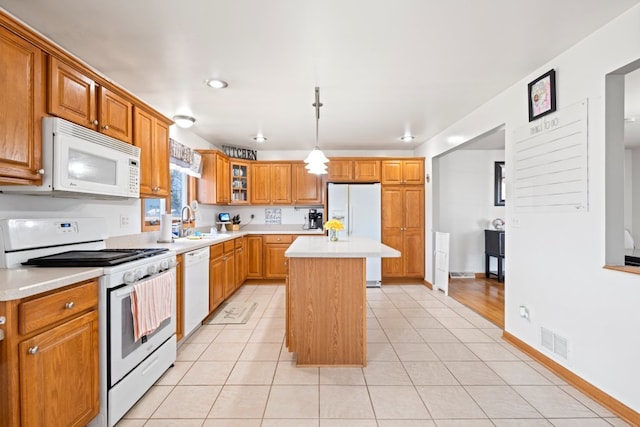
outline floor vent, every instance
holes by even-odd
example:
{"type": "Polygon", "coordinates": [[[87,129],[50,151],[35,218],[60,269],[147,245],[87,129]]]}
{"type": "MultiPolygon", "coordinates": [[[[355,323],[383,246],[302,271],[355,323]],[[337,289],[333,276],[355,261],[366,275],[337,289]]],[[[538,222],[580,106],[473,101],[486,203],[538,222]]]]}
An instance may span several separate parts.
{"type": "Polygon", "coordinates": [[[450,278],[455,279],[474,279],[475,277],[475,273],[471,272],[450,272],[450,278]]]}
{"type": "Polygon", "coordinates": [[[554,333],[551,331],[541,326],[541,345],[545,348],[563,358],[567,360],[568,354],[568,341],[566,338],[554,333]]]}

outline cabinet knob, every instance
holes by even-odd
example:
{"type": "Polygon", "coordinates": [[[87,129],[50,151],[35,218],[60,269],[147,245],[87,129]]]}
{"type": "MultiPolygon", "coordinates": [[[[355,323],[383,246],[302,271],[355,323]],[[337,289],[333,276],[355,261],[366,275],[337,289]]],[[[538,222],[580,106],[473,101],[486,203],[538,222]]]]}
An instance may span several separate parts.
{"type": "Polygon", "coordinates": [[[39,175],[44,175],[45,171],[45,170],[41,168],[41,169],[36,170],[35,173],[39,175]]]}
{"type": "Polygon", "coordinates": [[[152,190],[152,191],[157,192],[160,190],[160,187],[154,187],[152,190]]]}
{"type": "Polygon", "coordinates": [[[75,305],[73,301],[69,301],[71,302],[67,302],[64,307],[66,308],[64,309],[73,309],[74,305],[75,305]]]}
{"type": "Polygon", "coordinates": [[[90,124],[97,126],[99,123],[100,122],[96,119],[95,119],[91,121],[90,120],[90,124]]]}
{"type": "Polygon", "coordinates": [[[39,349],[39,346],[29,347],[28,352],[29,354],[34,355],[38,353],[39,349]]]}
{"type": "Polygon", "coordinates": [[[109,130],[109,126],[108,125],[104,125],[102,128],[105,130],[109,130]]]}

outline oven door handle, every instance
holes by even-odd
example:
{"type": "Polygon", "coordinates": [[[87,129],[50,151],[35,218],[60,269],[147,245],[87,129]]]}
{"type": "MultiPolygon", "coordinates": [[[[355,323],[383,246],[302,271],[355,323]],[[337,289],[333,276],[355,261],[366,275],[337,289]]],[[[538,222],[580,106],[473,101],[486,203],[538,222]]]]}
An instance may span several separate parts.
{"type": "Polygon", "coordinates": [[[164,274],[173,272],[176,268],[170,268],[172,269],[162,271],[162,272],[143,278],[145,279],[140,280],[134,284],[125,286],[114,291],[114,295],[119,298],[124,296],[128,296],[133,290],[135,284],[142,283],[155,278],[159,276],[164,274]]]}

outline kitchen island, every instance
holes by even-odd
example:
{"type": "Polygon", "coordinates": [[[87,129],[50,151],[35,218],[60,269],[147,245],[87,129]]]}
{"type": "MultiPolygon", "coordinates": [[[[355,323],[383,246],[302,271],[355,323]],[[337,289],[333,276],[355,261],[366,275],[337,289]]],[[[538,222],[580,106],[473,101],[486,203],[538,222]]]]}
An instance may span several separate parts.
{"type": "Polygon", "coordinates": [[[286,285],[286,344],[289,350],[297,353],[297,366],[366,366],[366,286],[365,261],[367,257],[399,257],[401,252],[370,239],[353,237],[335,242],[322,238],[301,236],[297,238],[285,253],[288,260],[288,271],[286,285]]]}

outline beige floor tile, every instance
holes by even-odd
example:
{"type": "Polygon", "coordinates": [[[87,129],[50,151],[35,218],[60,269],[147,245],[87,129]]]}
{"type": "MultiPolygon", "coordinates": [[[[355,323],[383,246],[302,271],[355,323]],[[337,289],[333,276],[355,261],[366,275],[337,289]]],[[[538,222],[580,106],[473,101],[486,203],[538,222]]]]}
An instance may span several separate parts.
{"type": "Polygon", "coordinates": [[[494,343],[495,341],[490,337],[478,329],[460,329],[450,328],[451,333],[455,335],[461,342],[466,343],[494,343]]]}
{"type": "Polygon", "coordinates": [[[402,313],[393,305],[389,308],[371,307],[377,319],[388,318],[403,318],[402,313]]]}
{"type": "Polygon", "coordinates": [[[151,419],[143,426],[148,427],[201,427],[205,419],[151,419]]]}
{"type": "Polygon", "coordinates": [[[262,419],[207,419],[201,427],[260,427],[261,425],[262,419]]]}
{"type": "Polygon", "coordinates": [[[430,345],[433,343],[459,343],[460,341],[448,330],[442,326],[439,328],[430,328],[424,329],[418,328],[417,331],[423,338],[426,343],[430,345]]]}
{"type": "Polygon", "coordinates": [[[260,427],[318,427],[320,424],[320,420],[316,418],[317,419],[264,419],[260,427]]]}
{"type": "Polygon", "coordinates": [[[445,364],[462,386],[463,385],[505,385],[504,381],[492,370],[483,362],[479,362],[467,361],[463,362],[447,361],[445,364]]]}
{"type": "Polygon", "coordinates": [[[267,361],[271,360],[275,361],[279,359],[281,349],[282,345],[278,343],[254,343],[250,342],[247,343],[238,360],[249,361],[267,361]]]}
{"type": "Polygon", "coordinates": [[[371,419],[375,418],[369,396],[367,386],[320,385],[320,418],[349,419],[371,419]]]}
{"type": "Polygon", "coordinates": [[[378,420],[378,427],[436,427],[435,421],[430,420],[378,420]]]}
{"type": "Polygon", "coordinates": [[[265,328],[280,328],[285,329],[286,325],[285,317],[262,317],[258,322],[256,328],[260,329],[265,328]]]}
{"type": "Polygon", "coordinates": [[[117,423],[116,422],[115,427],[143,427],[144,425],[147,421],[146,419],[122,419],[117,423]]]}
{"type": "Polygon", "coordinates": [[[213,344],[232,343],[246,343],[251,335],[252,330],[242,329],[224,329],[215,339],[213,344]]]}
{"type": "Polygon", "coordinates": [[[296,358],[296,353],[292,352],[290,352],[283,342],[281,347],[279,359],[280,361],[289,360],[295,360],[296,358]]]}
{"type": "Polygon", "coordinates": [[[430,318],[431,316],[421,305],[414,301],[413,304],[416,304],[416,307],[410,308],[404,308],[400,309],[402,315],[407,319],[414,318],[422,319],[423,318],[430,318]]]}
{"type": "Polygon", "coordinates": [[[582,417],[586,418],[598,416],[581,403],[556,386],[513,386],[514,389],[546,418],[578,418],[582,417]]]}
{"type": "Polygon", "coordinates": [[[424,343],[423,339],[414,328],[384,328],[384,330],[389,339],[390,343],[424,343]]]}
{"type": "Polygon", "coordinates": [[[207,418],[257,418],[261,419],[264,413],[265,408],[270,389],[270,386],[234,386],[228,385],[223,387],[210,412],[207,418]]]}
{"type": "Polygon", "coordinates": [[[382,318],[376,318],[383,329],[392,328],[390,329],[397,328],[410,328],[412,327],[408,320],[403,317],[386,317],[382,318]]]}
{"type": "Polygon", "coordinates": [[[265,418],[319,418],[319,392],[317,384],[313,386],[305,385],[273,385],[269,397],[265,414],[265,418]]]}
{"type": "Polygon", "coordinates": [[[436,426],[439,427],[489,427],[494,425],[490,420],[486,419],[466,419],[462,420],[435,420],[436,426]]]}
{"type": "Polygon", "coordinates": [[[429,310],[436,309],[445,309],[448,307],[443,303],[441,302],[436,299],[425,299],[427,300],[419,301],[419,302],[421,306],[425,308],[429,313],[429,310]]]}
{"type": "Polygon", "coordinates": [[[270,329],[255,329],[249,338],[249,342],[256,343],[277,343],[281,344],[284,340],[285,330],[284,328],[270,329]]]}
{"type": "Polygon", "coordinates": [[[541,374],[526,363],[521,361],[489,361],[484,362],[505,381],[508,385],[551,385],[551,382],[541,374]]]}
{"type": "Polygon", "coordinates": [[[561,390],[562,390],[573,397],[595,413],[599,416],[605,418],[615,418],[616,416],[610,411],[588,397],[582,393],[578,390],[570,386],[559,386],[561,390]]]}
{"type": "Polygon", "coordinates": [[[414,385],[459,385],[459,383],[443,363],[439,361],[412,361],[403,363],[408,374],[411,380],[414,385]]]}
{"type": "Polygon", "coordinates": [[[227,384],[234,385],[267,385],[272,383],[277,362],[273,361],[238,361],[232,371],[227,381],[227,384]]]}
{"type": "Polygon", "coordinates": [[[366,385],[362,368],[358,367],[327,367],[325,368],[321,367],[319,372],[320,384],[335,385],[366,385]]]}
{"type": "Polygon", "coordinates": [[[183,377],[179,383],[179,385],[224,385],[229,375],[235,364],[233,361],[196,361],[191,367],[187,373],[183,377]]]}
{"type": "Polygon", "coordinates": [[[373,329],[367,328],[366,335],[366,339],[367,343],[388,343],[389,340],[383,329],[373,329]]]}
{"type": "Polygon", "coordinates": [[[457,328],[455,329],[460,329],[464,328],[471,329],[475,328],[469,321],[460,316],[455,317],[451,316],[449,317],[438,317],[437,319],[447,328],[452,329],[457,328]]]}
{"type": "Polygon", "coordinates": [[[224,328],[224,326],[218,325],[203,325],[200,327],[188,337],[185,343],[194,344],[198,343],[205,344],[210,344],[216,337],[224,328]]]}
{"type": "Polygon", "coordinates": [[[176,386],[153,414],[151,418],[166,419],[195,418],[205,419],[222,387],[218,386],[176,386]]]}
{"type": "Polygon", "coordinates": [[[380,362],[376,361],[374,362],[370,362],[363,370],[367,385],[410,385],[411,381],[401,362],[380,362]]]}
{"type": "Polygon", "coordinates": [[[495,327],[495,325],[491,325],[494,327],[484,327],[480,328],[481,331],[489,336],[495,340],[493,341],[500,342],[504,342],[503,337],[502,339],[503,331],[501,328],[495,327]]]}
{"type": "Polygon", "coordinates": [[[393,347],[390,343],[367,343],[367,362],[382,361],[400,361],[393,347]]]}
{"type": "Polygon", "coordinates": [[[629,424],[622,420],[618,418],[610,418],[606,417],[608,418],[603,418],[613,426],[618,427],[632,427],[631,424],[629,424]]]}
{"type": "Polygon", "coordinates": [[[418,343],[393,343],[392,345],[398,357],[402,361],[431,361],[438,360],[438,358],[428,345],[423,342],[418,343]]]}
{"type": "Polygon", "coordinates": [[[467,386],[466,390],[486,414],[491,418],[542,418],[541,414],[537,411],[509,386],[467,386]]]}
{"type": "Polygon", "coordinates": [[[124,416],[125,419],[146,419],[150,417],[172,391],[174,387],[172,386],[152,386],[146,393],[124,416]]]}
{"type": "Polygon", "coordinates": [[[156,385],[176,385],[182,378],[190,368],[195,362],[182,362],[176,361],[171,368],[168,369],[163,375],[156,383],[156,385]]]}
{"type": "Polygon", "coordinates": [[[571,419],[550,419],[549,421],[556,427],[610,427],[610,424],[605,420],[601,418],[575,418],[571,419]]]}
{"type": "Polygon", "coordinates": [[[481,359],[485,361],[505,361],[520,360],[517,356],[498,343],[468,343],[467,347],[481,359]]]}
{"type": "Polygon", "coordinates": [[[214,342],[207,347],[198,360],[223,361],[236,361],[239,357],[245,346],[245,343],[218,343],[214,342]]]}
{"type": "Polygon", "coordinates": [[[430,415],[417,392],[415,388],[411,386],[369,386],[369,392],[377,420],[386,419],[400,420],[407,419],[416,420],[427,419],[431,419],[430,415]]]}
{"type": "Polygon", "coordinates": [[[198,343],[190,344],[185,342],[177,351],[176,361],[193,361],[197,360],[202,354],[208,346],[207,344],[198,343]]]}
{"type": "Polygon", "coordinates": [[[444,361],[474,361],[479,359],[465,344],[460,343],[436,342],[434,343],[428,342],[429,345],[439,358],[444,361]]]}
{"type": "Polygon", "coordinates": [[[542,418],[537,419],[496,419],[492,420],[496,427],[549,427],[553,425],[550,422],[542,418]]]}
{"type": "Polygon", "coordinates": [[[462,386],[417,386],[417,391],[424,402],[434,420],[443,419],[480,419],[487,418],[484,413],[462,386]]]}
{"type": "Polygon", "coordinates": [[[535,361],[531,360],[532,361],[524,361],[526,363],[546,378],[554,385],[568,385],[565,381],[549,370],[535,361]]]}
{"type": "Polygon", "coordinates": [[[454,310],[445,306],[446,307],[441,307],[437,308],[431,307],[425,309],[430,315],[439,320],[446,317],[452,318],[463,318],[454,311],[454,310]]]}
{"type": "Polygon", "coordinates": [[[375,419],[355,420],[357,419],[320,419],[320,427],[378,427],[378,424],[375,419]]]}
{"type": "Polygon", "coordinates": [[[296,367],[296,361],[282,361],[277,364],[275,375],[273,380],[273,384],[286,385],[284,384],[292,385],[319,384],[319,368],[315,367],[296,367]]]}

